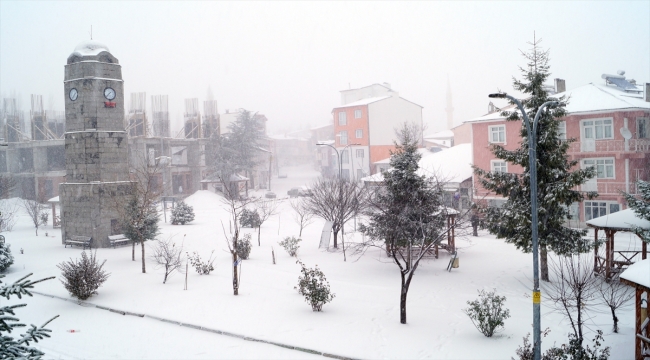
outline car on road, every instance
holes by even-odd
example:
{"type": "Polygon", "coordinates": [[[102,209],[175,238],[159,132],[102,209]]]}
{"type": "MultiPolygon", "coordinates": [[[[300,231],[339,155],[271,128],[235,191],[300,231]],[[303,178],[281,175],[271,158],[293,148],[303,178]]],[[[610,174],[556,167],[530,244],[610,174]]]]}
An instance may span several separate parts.
{"type": "Polygon", "coordinates": [[[271,191],[267,191],[265,194],[265,198],[273,199],[277,197],[275,193],[271,191]]]}
{"type": "Polygon", "coordinates": [[[300,186],[302,187],[295,187],[290,189],[287,193],[290,197],[313,196],[312,192],[309,188],[305,186],[300,186]]]}

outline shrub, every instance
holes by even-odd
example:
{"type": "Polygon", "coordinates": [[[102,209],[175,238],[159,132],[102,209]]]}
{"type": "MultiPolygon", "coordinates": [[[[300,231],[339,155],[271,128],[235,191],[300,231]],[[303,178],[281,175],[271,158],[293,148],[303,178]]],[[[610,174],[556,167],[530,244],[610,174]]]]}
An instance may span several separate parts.
{"type": "Polygon", "coordinates": [[[245,260],[249,258],[249,255],[252,247],[251,244],[251,234],[245,234],[242,238],[238,239],[237,244],[236,252],[240,258],[245,260]]]}
{"type": "Polygon", "coordinates": [[[70,294],[80,300],[85,300],[97,293],[97,289],[104,283],[110,274],[106,273],[102,268],[107,260],[104,260],[100,265],[96,259],[96,254],[91,253],[90,257],[83,250],[81,254],[81,259],[75,260],[70,259],[70,261],[62,263],[56,266],[62,271],[63,280],[61,281],[70,294]]]}
{"type": "Polygon", "coordinates": [[[245,209],[241,212],[240,217],[240,223],[242,227],[246,227],[255,228],[260,226],[261,224],[261,219],[259,213],[255,210],[251,210],[245,209]]]}
{"type": "MultiPolygon", "coordinates": [[[[587,345],[583,346],[581,342],[576,338],[575,334],[569,333],[569,345],[563,344],[558,347],[554,346],[546,350],[542,355],[541,360],[607,360],[610,354],[610,347],[600,348],[601,344],[604,340],[601,330],[597,330],[597,333],[593,340],[593,349],[587,345]]],[[[518,347],[516,351],[517,356],[517,360],[534,360],[534,349],[529,340],[530,334],[523,338],[523,344],[518,347]]],[[[543,337],[547,335],[548,330],[542,332],[543,337]]],[[[515,360],[515,358],[510,359],[515,360]]]]}
{"type": "Polygon", "coordinates": [[[40,213],[40,221],[41,225],[47,225],[49,218],[49,213],[45,211],[44,211],[40,213]]]}
{"type": "Polygon", "coordinates": [[[307,269],[299,259],[297,262],[301,267],[301,271],[302,275],[300,276],[298,286],[294,288],[300,293],[311,306],[313,311],[321,311],[324,304],[330,302],[335,296],[335,294],[331,293],[329,284],[326,279],[324,273],[319,269],[317,265],[312,269],[307,269]]]}
{"type": "Polygon", "coordinates": [[[470,307],[463,310],[470,318],[472,322],[479,331],[487,337],[493,336],[497,329],[504,326],[504,320],[510,317],[509,310],[503,308],[506,298],[505,296],[499,296],[495,294],[495,290],[490,292],[486,292],[483,290],[479,290],[479,300],[467,301],[467,303],[470,307]]]}
{"type": "Polygon", "coordinates": [[[6,243],[2,244],[0,244],[0,272],[3,272],[13,264],[14,260],[13,256],[12,256],[10,248],[10,244],[6,243]]]}
{"type": "Polygon", "coordinates": [[[190,222],[194,220],[195,217],[192,206],[188,205],[181,200],[171,211],[171,222],[173,226],[179,224],[183,225],[190,222]]]}
{"type": "Polygon", "coordinates": [[[214,251],[213,249],[209,258],[204,262],[201,259],[197,252],[193,252],[193,255],[191,256],[188,255],[190,263],[195,269],[198,274],[203,275],[209,275],[214,269],[213,264],[215,260],[212,258],[214,251]]]}
{"type": "Polygon", "coordinates": [[[287,237],[283,240],[278,243],[287,251],[290,256],[295,257],[297,256],[297,252],[299,248],[300,247],[298,243],[303,240],[299,238],[291,237],[287,237]]]}

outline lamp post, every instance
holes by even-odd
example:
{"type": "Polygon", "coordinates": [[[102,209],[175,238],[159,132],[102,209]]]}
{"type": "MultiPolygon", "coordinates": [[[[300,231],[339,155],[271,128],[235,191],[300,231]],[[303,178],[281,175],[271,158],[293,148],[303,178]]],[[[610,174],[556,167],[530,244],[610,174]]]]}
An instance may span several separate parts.
{"type": "Polygon", "coordinates": [[[342,156],[347,148],[350,146],[362,145],[357,143],[352,143],[345,146],[341,152],[340,152],[330,143],[321,142],[317,142],[316,145],[319,146],[327,146],[331,148],[336,152],[337,156],[338,165],[339,171],[339,180],[342,176],[342,156]]]}
{"type": "Polygon", "coordinates": [[[531,220],[534,280],[533,299],[534,352],[534,360],[541,360],[541,336],[540,311],[541,295],[539,287],[539,276],[538,235],[538,215],[537,194],[538,190],[537,177],[537,162],[536,145],[537,143],[536,134],[539,117],[544,109],[549,106],[565,106],[565,104],[557,101],[547,101],[540,106],[533,121],[531,130],[531,122],[523,106],[520,101],[512,96],[505,93],[489,94],[489,98],[507,98],[516,104],[522,114],[528,135],[529,153],[531,204],[531,220]]]}

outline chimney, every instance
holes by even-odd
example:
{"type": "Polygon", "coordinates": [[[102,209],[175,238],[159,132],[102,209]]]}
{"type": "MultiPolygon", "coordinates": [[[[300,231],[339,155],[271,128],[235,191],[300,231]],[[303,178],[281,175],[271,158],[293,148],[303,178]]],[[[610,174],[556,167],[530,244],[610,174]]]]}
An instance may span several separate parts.
{"type": "Polygon", "coordinates": [[[645,83],[645,100],[646,102],[650,102],[650,83],[645,83]]]}
{"type": "Polygon", "coordinates": [[[566,87],[565,80],[563,79],[556,78],[555,80],[554,78],[555,88],[555,92],[558,93],[562,93],[566,91],[566,87]]]}

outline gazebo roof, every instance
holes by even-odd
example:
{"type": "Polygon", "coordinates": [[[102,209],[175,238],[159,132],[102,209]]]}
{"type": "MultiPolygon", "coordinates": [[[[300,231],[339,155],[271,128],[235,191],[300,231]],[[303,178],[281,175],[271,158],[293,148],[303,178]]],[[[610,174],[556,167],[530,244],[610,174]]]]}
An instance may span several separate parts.
{"type": "Polygon", "coordinates": [[[601,229],[609,229],[621,231],[632,231],[636,227],[647,229],[650,229],[650,221],[638,217],[632,209],[626,209],[621,211],[589,220],[586,223],[588,226],[601,229]]]}
{"type": "Polygon", "coordinates": [[[642,286],[650,289],[650,259],[646,259],[637,262],[629,266],[620,276],[623,279],[628,281],[642,286]]]}

